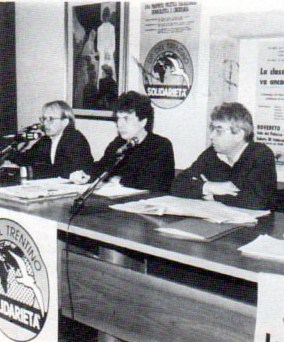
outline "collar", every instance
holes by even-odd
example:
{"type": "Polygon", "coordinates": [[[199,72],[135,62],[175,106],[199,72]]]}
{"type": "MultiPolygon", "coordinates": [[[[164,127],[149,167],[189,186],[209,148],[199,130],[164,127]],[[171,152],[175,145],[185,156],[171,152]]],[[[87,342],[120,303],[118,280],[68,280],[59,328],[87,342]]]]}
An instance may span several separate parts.
{"type": "Polygon", "coordinates": [[[225,154],[217,153],[218,158],[225,163],[230,166],[233,167],[235,163],[239,160],[245,149],[247,148],[248,144],[247,142],[241,149],[237,152],[232,161],[229,161],[228,157],[225,154]]]}
{"type": "Polygon", "coordinates": [[[53,144],[57,142],[59,142],[59,141],[61,138],[63,134],[63,130],[60,134],[55,136],[51,137],[50,138],[53,144]]]}

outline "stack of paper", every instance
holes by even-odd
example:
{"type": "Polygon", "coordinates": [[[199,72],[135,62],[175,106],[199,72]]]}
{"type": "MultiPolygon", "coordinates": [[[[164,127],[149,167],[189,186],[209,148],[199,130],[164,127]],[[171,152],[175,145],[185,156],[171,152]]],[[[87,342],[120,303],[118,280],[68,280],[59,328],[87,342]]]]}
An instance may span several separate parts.
{"type": "Polygon", "coordinates": [[[251,242],[243,246],[238,249],[242,252],[242,254],[258,258],[269,259],[284,262],[284,240],[277,239],[265,234],[266,235],[261,235],[251,242]]]}
{"type": "Polygon", "coordinates": [[[235,223],[239,224],[250,223],[257,223],[257,218],[269,214],[271,211],[242,209],[225,205],[219,202],[189,199],[170,196],[163,196],[160,197],[144,200],[130,202],[123,204],[118,204],[109,206],[114,209],[134,213],[154,215],[173,215],[195,217],[204,218],[216,223],[235,223]]]}
{"type": "MultiPolygon", "coordinates": [[[[0,198],[2,198],[25,203],[25,202],[29,203],[42,200],[58,198],[69,196],[75,196],[84,192],[90,187],[90,184],[79,185],[73,183],[66,179],[58,177],[59,178],[51,178],[36,180],[28,180],[25,184],[14,186],[0,188],[0,198]]],[[[120,183],[102,183],[98,189],[94,190],[94,194],[111,198],[125,197],[149,192],[146,190],[141,190],[122,186],[120,183]]]]}
{"type": "Polygon", "coordinates": [[[55,198],[69,196],[76,196],[79,191],[75,188],[65,179],[55,178],[57,179],[51,178],[53,179],[49,179],[29,181],[22,185],[13,186],[0,188],[0,197],[3,198],[21,202],[31,202],[50,198],[55,198]]]}

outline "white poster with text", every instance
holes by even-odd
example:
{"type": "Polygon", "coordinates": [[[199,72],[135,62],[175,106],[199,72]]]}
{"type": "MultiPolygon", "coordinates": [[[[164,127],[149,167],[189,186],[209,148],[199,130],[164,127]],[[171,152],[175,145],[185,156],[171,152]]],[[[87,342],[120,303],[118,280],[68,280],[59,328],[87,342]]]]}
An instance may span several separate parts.
{"type": "Polygon", "coordinates": [[[258,66],[256,84],[256,100],[255,133],[255,140],[266,144],[273,150],[275,157],[278,174],[282,174],[281,179],[284,174],[284,40],[282,39],[266,42],[261,42],[258,46],[258,66]]]}

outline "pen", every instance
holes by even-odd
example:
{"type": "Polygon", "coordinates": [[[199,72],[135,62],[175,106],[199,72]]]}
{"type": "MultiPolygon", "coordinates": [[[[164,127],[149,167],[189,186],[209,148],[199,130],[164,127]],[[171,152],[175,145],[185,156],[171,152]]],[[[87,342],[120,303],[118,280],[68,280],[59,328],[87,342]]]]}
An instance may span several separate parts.
{"type": "Polygon", "coordinates": [[[208,180],[204,174],[200,174],[200,176],[202,180],[202,181],[207,182],[208,182],[208,180]]]}

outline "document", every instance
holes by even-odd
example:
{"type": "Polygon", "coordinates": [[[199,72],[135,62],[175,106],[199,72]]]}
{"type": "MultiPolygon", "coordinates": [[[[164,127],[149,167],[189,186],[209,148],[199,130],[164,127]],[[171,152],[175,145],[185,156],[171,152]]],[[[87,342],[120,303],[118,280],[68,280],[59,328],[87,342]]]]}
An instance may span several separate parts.
{"type": "Polygon", "coordinates": [[[223,224],[209,222],[203,219],[191,218],[186,219],[180,220],[172,223],[166,224],[162,226],[154,229],[159,233],[180,239],[185,239],[197,241],[202,241],[206,242],[208,241],[212,241],[230,233],[231,232],[241,227],[239,224],[225,223],[221,223],[223,224]]]}
{"type": "Polygon", "coordinates": [[[73,187],[69,180],[61,178],[50,178],[48,179],[26,181],[25,184],[7,187],[0,188],[0,198],[26,203],[30,203],[35,201],[65,197],[66,196],[74,196],[78,194],[78,186],[73,187]]]}
{"type": "Polygon", "coordinates": [[[124,186],[119,183],[109,182],[105,183],[103,183],[99,188],[99,189],[94,190],[94,194],[100,196],[102,196],[114,199],[124,197],[136,195],[147,193],[149,192],[148,190],[138,189],[133,188],[124,186]]]}
{"type": "Polygon", "coordinates": [[[134,213],[153,215],[173,215],[203,218],[216,223],[235,223],[239,224],[252,223],[256,223],[258,217],[268,215],[271,211],[261,210],[250,210],[227,206],[219,202],[190,199],[171,196],[164,196],[160,197],[144,200],[134,201],[123,204],[110,205],[110,207],[114,209],[134,213]]]}
{"type": "Polygon", "coordinates": [[[259,235],[256,239],[249,243],[237,249],[242,252],[242,254],[253,257],[284,262],[284,240],[277,239],[270,236],[266,234],[262,235],[259,235]]]}
{"type": "MultiPolygon", "coordinates": [[[[58,177],[59,178],[51,178],[35,180],[29,180],[24,183],[26,184],[0,188],[0,198],[8,199],[19,202],[28,203],[49,199],[61,198],[68,196],[76,196],[86,191],[90,184],[79,185],[73,183],[66,179],[58,177]]],[[[100,187],[92,192],[96,195],[111,198],[115,198],[135,195],[145,193],[149,191],[125,187],[117,183],[103,183],[100,187]]]]}

